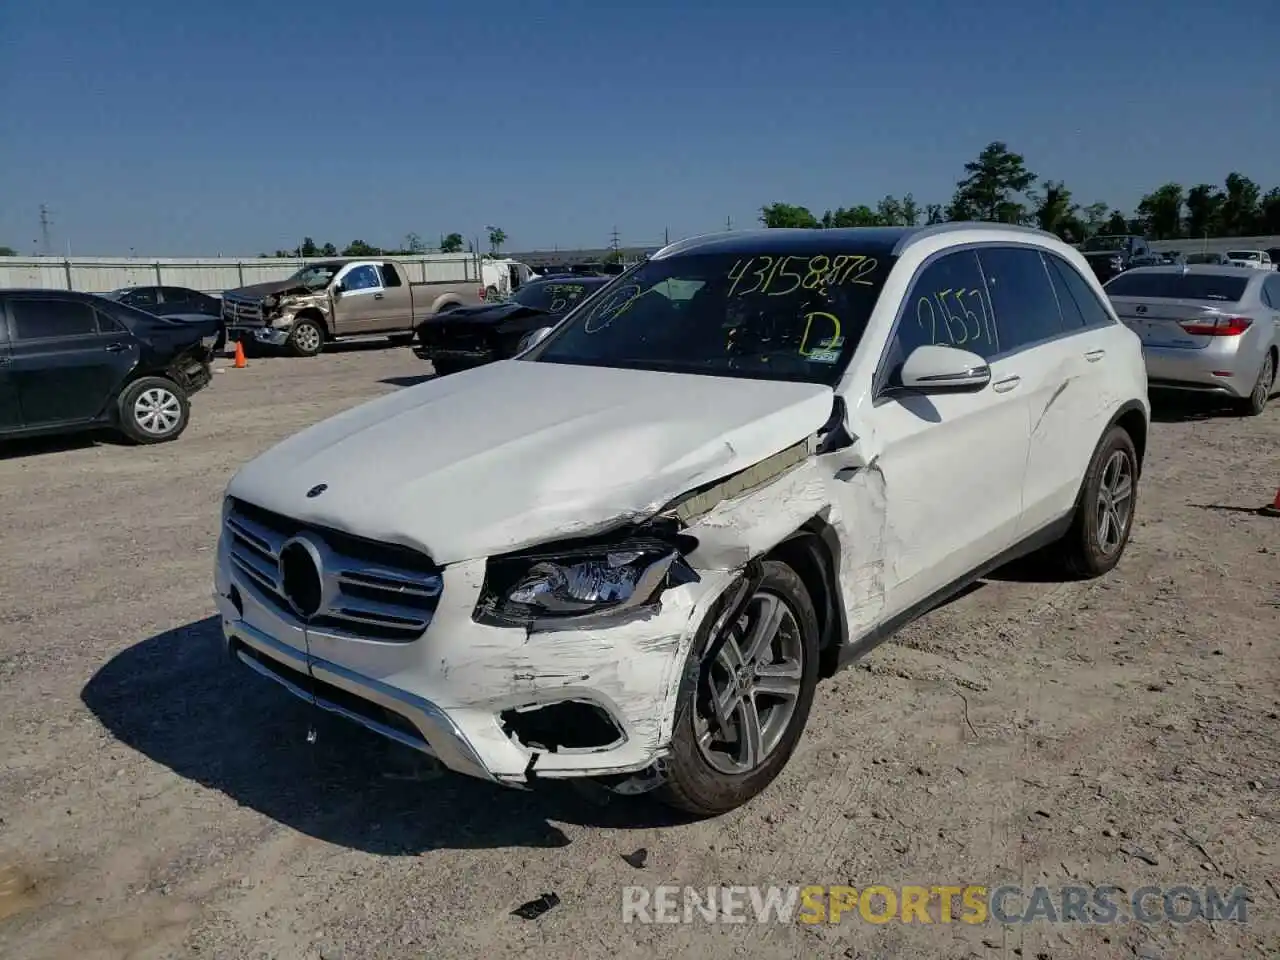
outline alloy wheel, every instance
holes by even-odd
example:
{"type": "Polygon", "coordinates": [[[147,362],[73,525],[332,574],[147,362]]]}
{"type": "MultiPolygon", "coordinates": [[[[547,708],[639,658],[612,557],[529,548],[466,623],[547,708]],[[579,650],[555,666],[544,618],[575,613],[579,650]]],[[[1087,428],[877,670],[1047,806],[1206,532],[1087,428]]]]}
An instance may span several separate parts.
{"type": "Polygon", "coordinates": [[[1124,541],[1131,518],[1134,486],[1134,473],[1131,459],[1124,450],[1116,450],[1111,454],[1102,472],[1098,493],[1097,535],[1099,547],[1103,554],[1110,555],[1120,548],[1124,541]]]}

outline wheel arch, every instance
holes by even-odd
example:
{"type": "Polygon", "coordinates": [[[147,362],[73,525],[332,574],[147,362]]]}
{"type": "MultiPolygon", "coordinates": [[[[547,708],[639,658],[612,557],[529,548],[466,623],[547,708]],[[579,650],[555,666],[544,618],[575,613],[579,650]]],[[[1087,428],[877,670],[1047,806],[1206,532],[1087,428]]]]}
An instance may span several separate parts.
{"type": "Polygon", "coordinates": [[[848,636],[847,617],[839,585],[839,560],[841,553],[839,535],[825,517],[820,515],[812,518],[800,528],[762,555],[761,559],[781,560],[794,570],[804,584],[814,605],[819,627],[820,677],[829,677],[836,672],[840,649],[846,644],[848,636]]]}

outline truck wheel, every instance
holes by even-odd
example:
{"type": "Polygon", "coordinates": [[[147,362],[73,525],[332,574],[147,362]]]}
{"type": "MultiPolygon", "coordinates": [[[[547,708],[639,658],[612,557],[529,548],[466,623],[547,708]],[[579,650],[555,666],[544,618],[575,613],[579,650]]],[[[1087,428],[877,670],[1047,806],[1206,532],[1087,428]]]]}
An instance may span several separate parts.
{"type": "Polygon", "coordinates": [[[304,318],[295,321],[288,340],[288,345],[293,355],[300,357],[312,357],[318,355],[322,350],[325,338],[324,331],[318,323],[311,319],[304,318]]]}
{"type": "Polygon", "coordinates": [[[189,419],[189,401],[184,391],[173,381],[160,377],[143,377],[129,384],[121,393],[117,402],[119,428],[128,439],[137,444],[153,444],[175,440],[185,429],[189,419]]]}
{"type": "Polygon", "coordinates": [[[764,576],[739,621],[725,625],[718,635],[713,629],[723,610],[713,607],[694,644],[678,698],[666,781],[657,795],[668,804],[704,817],[717,815],[739,807],[763,791],[786,765],[805,727],[815,692],[819,668],[818,623],[812,600],[799,576],[786,563],[764,561],[764,576]]]}

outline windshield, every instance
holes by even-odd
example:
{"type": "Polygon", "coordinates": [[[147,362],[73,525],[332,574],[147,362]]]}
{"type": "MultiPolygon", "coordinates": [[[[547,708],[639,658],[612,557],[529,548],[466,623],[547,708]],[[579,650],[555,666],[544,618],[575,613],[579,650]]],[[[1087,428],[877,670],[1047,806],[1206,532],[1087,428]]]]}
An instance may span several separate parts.
{"type": "Polygon", "coordinates": [[[894,259],[833,250],[819,255],[788,256],[764,252],[756,255],[696,254],[648,261],[584,302],[523,360],[723,376],[835,384],[856,349],[894,259]]]}
{"type": "Polygon", "coordinates": [[[1126,248],[1128,238],[1123,236],[1099,236],[1086,241],[1083,247],[1083,252],[1097,252],[1118,251],[1126,248]]]}
{"type": "Polygon", "coordinates": [[[304,268],[290,277],[290,281],[313,289],[326,288],[340,268],[342,264],[315,264],[304,268]]]}
{"type": "Polygon", "coordinates": [[[1174,299],[1207,300],[1222,302],[1238,302],[1243,297],[1250,278],[1204,273],[1144,273],[1130,272],[1118,276],[1105,285],[1105,292],[1111,297],[1129,297],[1149,299],[1174,299]]]}
{"type": "Polygon", "coordinates": [[[1261,262],[1261,253],[1258,251],[1238,250],[1236,251],[1228,251],[1227,258],[1235,260],[1247,260],[1257,262],[1261,262]]]}
{"type": "Polygon", "coordinates": [[[521,305],[556,315],[564,313],[571,309],[588,293],[598,288],[601,284],[589,284],[582,282],[554,280],[527,284],[523,286],[511,297],[511,301],[521,305]]]}

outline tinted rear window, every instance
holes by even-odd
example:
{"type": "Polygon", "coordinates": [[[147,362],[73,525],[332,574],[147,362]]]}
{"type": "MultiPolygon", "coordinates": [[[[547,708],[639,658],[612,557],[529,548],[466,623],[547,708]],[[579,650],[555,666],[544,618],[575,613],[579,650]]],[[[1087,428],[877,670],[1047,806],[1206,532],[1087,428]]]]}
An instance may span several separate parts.
{"type": "Polygon", "coordinates": [[[1105,290],[1109,296],[1167,299],[1209,300],[1227,302],[1237,302],[1242,299],[1250,278],[1207,274],[1155,273],[1140,273],[1132,272],[1119,275],[1106,284],[1105,290]]]}

